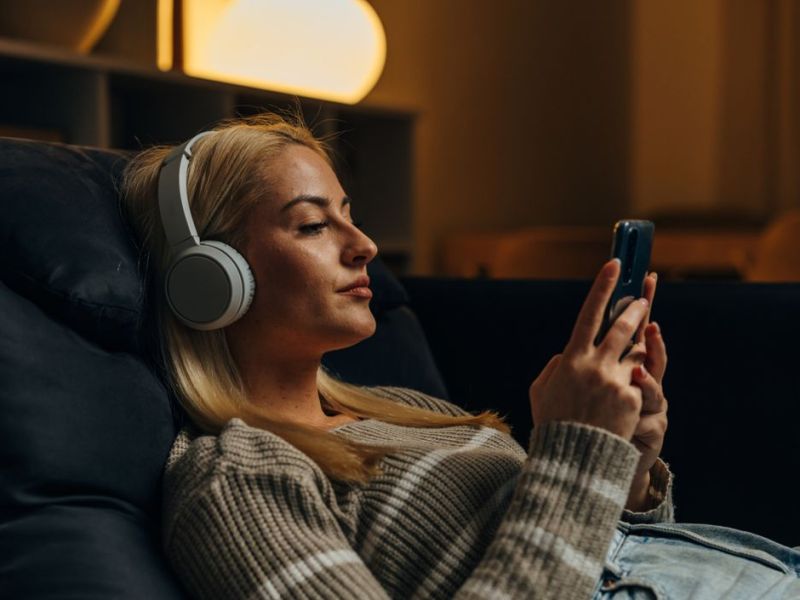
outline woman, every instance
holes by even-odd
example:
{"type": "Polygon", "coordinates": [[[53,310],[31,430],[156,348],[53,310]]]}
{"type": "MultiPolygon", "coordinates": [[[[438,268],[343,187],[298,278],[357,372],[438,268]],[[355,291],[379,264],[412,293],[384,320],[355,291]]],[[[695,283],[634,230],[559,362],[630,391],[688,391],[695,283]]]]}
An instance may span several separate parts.
{"type": "Polygon", "coordinates": [[[248,311],[245,298],[230,323],[218,328],[188,326],[159,295],[161,340],[170,381],[193,423],[181,430],[170,455],[164,478],[164,548],[175,571],[192,594],[202,598],[283,597],[349,598],[686,597],[800,597],[800,554],[756,536],[721,528],[673,525],[670,472],[659,456],[667,423],[662,381],[668,357],[658,326],[647,319],[657,280],[647,278],[644,298],[630,304],[598,347],[593,342],[619,271],[618,261],[609,261],[598,274],[563,353],[554,357],[529,388],[534,427],[527,452],[517,445],[494,413],[471,415],[445,401],[403,388],[354,386],[335,380],[320,366],[323,353],[352,345],[374,333],[366,266],[378,252],[374,243],[352,223],[349,202],[321,145],[301,123],[271,115],[226,123],[168,156],[169,148],[150,149],[133,160],[125,173],[124,192],[128,213],[152,259],[157,282],[167,274],[176,254],[170,226],[159,217],[159,185],[170,162],[182,156],[187,201],[200,238],[231,245],[247,260],[256,288],[248,311]],[[621,359],[634,333],[639,342],[621,359]]]}

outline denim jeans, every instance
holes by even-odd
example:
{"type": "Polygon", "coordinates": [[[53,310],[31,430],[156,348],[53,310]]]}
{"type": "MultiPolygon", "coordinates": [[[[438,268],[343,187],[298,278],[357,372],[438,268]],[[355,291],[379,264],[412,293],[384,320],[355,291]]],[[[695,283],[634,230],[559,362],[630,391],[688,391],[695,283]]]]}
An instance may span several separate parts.
{"type": "Polygon", "coordinates": [[[620,523],[608,552],[604,572],[593,599],[615,599],[730,599],[753,600],[763,598],[800,600],[800,548],[792,549],[757,535],[712,525],[666,523],[639,525],[620,523]]]}

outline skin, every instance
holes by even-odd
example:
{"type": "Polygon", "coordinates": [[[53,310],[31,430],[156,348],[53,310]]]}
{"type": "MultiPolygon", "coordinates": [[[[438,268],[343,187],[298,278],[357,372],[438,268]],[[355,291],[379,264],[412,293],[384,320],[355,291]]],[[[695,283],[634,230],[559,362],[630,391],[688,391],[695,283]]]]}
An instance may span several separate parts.
{"type": "Polygon", "coordinates": [[[553,421],[571,421],[603,428],[633,443],[641,453],[626,506],[630,511],[647,509],[647,489],[650,483],[650,471],[661,450],[667,426],[667,402],[663,393],[662,382],[667,363],[666,348],[657,323],[649,323],[650,307],[655,294],[657,278],[652,274],[645,279],[645,297],[630,304],[615,322],[599,346],[594,346],[594,340],[601,326],[605,307],[620,273],[619,262],[612,260],[605,264],[597,276],[580,312],[569,341],[563,352],[554,356],[531,385],[529,393],[534,424],[543,424],[553,421]],[[635,333],[638,342],[623,360],[619,360],[635,333]]]}
{"type": "Polygon", "coordinates": [[[316,382],[317,369],[325,352],[350,346],[374,334],[376,323],[369,309],[369,300],[336,292],[366,273],[366,266],[378,252],[376,244],[353,224],[346,195],[331,167],[314,150],[298,145],[291,145],[271,164],[265,186],[269,191],[247,221],[247,245],[242,252],[252,268],[257,290],[247,314],[225,330],[229,346],[243,378],[250,401],[268,408],[274,418],[329,429],[354,419],[346,415],[326,416],[321,404],[316,382]],[[314,196],[328,200],[330,205],[324,208],[308,202],[299,202],[287,210],[280,210],[289,202],[302,196],[314,196]]]}

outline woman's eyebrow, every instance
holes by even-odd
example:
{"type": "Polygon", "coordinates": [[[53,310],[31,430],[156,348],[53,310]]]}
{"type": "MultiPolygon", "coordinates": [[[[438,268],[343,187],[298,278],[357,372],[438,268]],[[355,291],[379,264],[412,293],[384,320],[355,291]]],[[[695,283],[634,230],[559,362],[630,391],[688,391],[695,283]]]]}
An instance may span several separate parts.
{"type": "MultiPolygon", "coordinates": [[[[304,194],[296,197],[283,206],[280,210],[281,213],[285,213],[294,206],[300,203],[305,202],[311,203],[321,207],[326,208],[330,206],[330,199],[314,195],[304,194]]],[[[341,203],[341,209],[346,205],[351,203],[351,198],[344,196],[341,203]]]]}

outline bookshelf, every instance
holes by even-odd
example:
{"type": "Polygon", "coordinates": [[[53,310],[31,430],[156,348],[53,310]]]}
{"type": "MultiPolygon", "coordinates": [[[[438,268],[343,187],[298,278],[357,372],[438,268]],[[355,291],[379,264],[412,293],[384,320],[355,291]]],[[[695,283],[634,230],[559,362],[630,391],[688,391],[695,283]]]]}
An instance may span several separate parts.
{"type": "Polygon", "coordinates": [[[0,135],[48,140],[96,147],[135,150],[154,144],[181,142],[221,119],[299,105],[307,122],[318,135],[335,134],[331,142],[337,171],[349,195],[354,199],[354,218],[363,222],[365,231],[377,242],[382,260],[398,275],[406,275],[413,262],[413,218],[412,157],[415,114],[411,112],[376,106],[338,104],[190,77],[178,72],[165,72],[112,56],[76,54],[64,49],[15,40],[0,38],[0,74],[3,92],[0,96],[0,135]]]}

